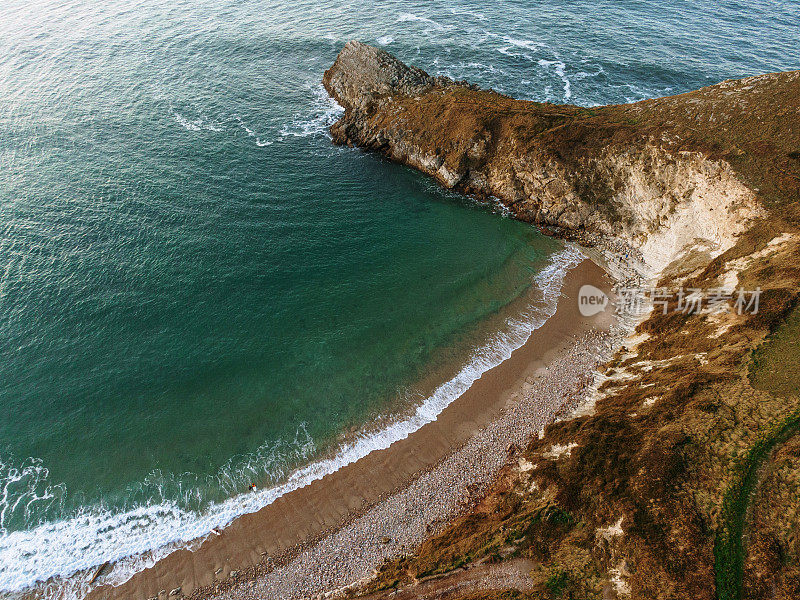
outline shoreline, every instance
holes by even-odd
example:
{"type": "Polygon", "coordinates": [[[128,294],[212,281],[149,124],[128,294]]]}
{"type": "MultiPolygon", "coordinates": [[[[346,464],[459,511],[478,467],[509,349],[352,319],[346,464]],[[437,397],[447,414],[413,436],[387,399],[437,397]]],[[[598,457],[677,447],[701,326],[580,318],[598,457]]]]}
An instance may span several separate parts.
{"type": "MultiPolygon", "coordinates": [[[[527,342],[502,363],[484,372],[467,390],[440,413],[437,418],[384,450],[376,450],[352,463],[283,496],[259,511],[238,517],[218,534],[209,536],[193,550],[178,549],[117,587],[101,586],[91,591],[86,598],[155,598],[179,589],[175,594],[203,598],[216,596],[220,591],[264,578],[265,573],[291,567],[299,548],[304,548],[304,556],[350,527],[355,527],[372,513],[383,510],[426,480],[437,479],[439,488],[453,478],[452,467],[458,456],[470,454],[467,448],[523,405],[541,404],[535,424],[516,417],[517,431],[493,434],[493,450],[481,459],[482,465],[472,464],[454,479],[467,481],[472,493],[484,487],[507,460],[507,447],[521,442],[520,433],[529,438],[563,412],[574,408],[580,398],[569,400],[568,387],[583,382],[604,351],[610,351],[609,330],[614,320],[608,311],[586,320],[578,313],[576,295],[581,284],[590,283],[610,293],[611,282],[603,270],[588,258],[565,273],[555,314],[531,334],[527,342]],[[586,351],[595,356],[591,362],[560,367],[570,372],[564,386],[547,385],[547,366],[558,364],[567,354],[579,352],[575,343],[598,347],[586,351]],[[547,397],[531,401],[538,391],[532,381],[543,379],[539,386],[547,397]]],[[[393,535],[375,534],[370,545],[372,560],[350,561],[362,568],[339,569],[331,583],[347,582],[360,572],[369,571],[379,561],[415,542],[415,538],[400,544],[393,535]]],[[[465,507],[464,493],[449,485],[450,498],[437,504],[436,515],[420,516],[416,536],[425,535],[433,525],[452,517],[465,507]]],[[[295,585],[292,595],[308,595],[306,588],[297,589],[302,576],[282,577],[285,586],[295,585]]],[[[395,508],[406,513],[403,502],[395,508]]],[[[391,515],[380,517],[388,523],[391,515]]]]}

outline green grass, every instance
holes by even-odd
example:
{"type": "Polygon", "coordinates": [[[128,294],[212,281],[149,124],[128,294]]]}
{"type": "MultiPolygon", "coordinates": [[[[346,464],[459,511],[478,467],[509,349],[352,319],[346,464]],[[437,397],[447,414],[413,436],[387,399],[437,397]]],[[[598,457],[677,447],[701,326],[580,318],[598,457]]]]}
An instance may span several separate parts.
{"type": "Polygon", "coordinates": [[[545,584],[545,586],[550,593],[555,596],[560,596],[570,583],[570,577],[569,573],[566,569],[556,566],[551,569],[549,576],[545,584]]]}
{"type": "Polygon", "coordinates": [[[769,340],[753,353],[753,360],[750,372],[751,382],[754,388],[769,392],[779,397],[796,396],[800,394],[800,306],[795,308],[784,323],[770,336],[769,340]]]}
{"type": "Polygon", "coordinates": [[[720,525],[718,529],[714,548],[717,595],[719,600],[740,600],[742,596],[743,567],[746,551],[743,539],[747,516],[747,509],[758,482],[758,470],[775,448],[800,430],[800,410],[796,410],[789,416],[770,427],[752,446],[736,466],[737,476],[724,494],[720,525]]]}

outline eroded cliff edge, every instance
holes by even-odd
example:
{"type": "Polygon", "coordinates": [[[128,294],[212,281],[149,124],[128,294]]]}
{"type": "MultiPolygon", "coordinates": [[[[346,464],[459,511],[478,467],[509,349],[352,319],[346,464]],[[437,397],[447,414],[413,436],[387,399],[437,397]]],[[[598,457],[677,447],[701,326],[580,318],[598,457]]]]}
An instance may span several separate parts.
{"type": "MultiPolygon", "coordinates": [[[[408,555],[385,565],[363,591],[395,590],[414,598],[414,583],[431,575],[456,578],[459,567],[520,556],[533,561],[534,597],[737,598],[800,597],[800,520],[795,499],[800,492],[800,370],[798,293],[800,278],[800,72],[776,73],[721,83],[689,93],[625,105],[587,108],[520,101],[464,83],[435,78],[371,46],[349,41],[323,79],[326,89],[346,110],[331,130],[334,142],[370,149],[431,175],[448,188],[499,200],[518,218],[594,247],[612,264],[615,252],[628,254],[623,270],[632,268],[653,286],[731,291],[761,289],[759,312],[740,314],[732,310],[686,312],[674,302],[648,315],[598,378],[594,404],[577,417],[549,426],[544,436],[511,460],[491,493],[472,511],[408,555]]],[[[496,588],[487,597],[520,597],[526,594],[496,588]]]]}

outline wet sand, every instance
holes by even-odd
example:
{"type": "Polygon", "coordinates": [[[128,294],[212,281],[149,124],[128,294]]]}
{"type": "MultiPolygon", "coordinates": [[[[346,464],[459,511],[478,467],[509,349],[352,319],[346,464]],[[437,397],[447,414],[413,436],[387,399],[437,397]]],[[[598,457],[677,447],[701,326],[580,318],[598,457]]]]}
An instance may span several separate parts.
{"type": "Polygon", "coordinates": [[[179,549],[118,587],[100,586],[89,594],[88,599],[145,599],[173,594],[201,597],[301,597],[349,584],[368,574],[381,560],[421,541],[428,530],[464,509],[468,486],[473,494],[490,481],[492,474],[508,460],[508,445],[523,443],[553,419],[576,404],[588,375],[611,344],[608,332],[614,320],[609,311],[587,319],[579,314],[577,296],[582,284],[591,284],[610,293],[611,281],[597,265],[586,259],[567,274],[555,314],[503,363],[483,374],[466,392],[443,411],[438,418],[410,436],[284,496],[255,513],[236,518],[220,535],[211,535],[193,551],[179,549]]]}

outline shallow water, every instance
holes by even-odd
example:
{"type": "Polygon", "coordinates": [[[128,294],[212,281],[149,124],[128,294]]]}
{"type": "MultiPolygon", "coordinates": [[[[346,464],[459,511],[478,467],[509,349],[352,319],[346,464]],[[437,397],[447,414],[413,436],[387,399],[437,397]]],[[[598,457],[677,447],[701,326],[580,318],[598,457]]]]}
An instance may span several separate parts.
{"type": "Polygon", "coordinates": [[[103,3],[39,1],[4,3],[0,11],[0,517],[0,590],[20,590],[35,581],[195,537],[286,490],[411,431],[432,417],[482,370],[502,359],[547,313],[560,266],[570,261],[560,244],[469,200],[444,192],[416,173],[354,150],[332,147],[325,131],[339,111],[318,83],[346,39],[375,43],[430,72],[472,81],[522,98],[593,105],[677,93],[731,77],[798,67],[800,8],[793,2],[496,2],[328,2],[213,2],[117,0],[103,3]],[[486,320],[527,291],[532,282],[539,292],[528,311],[492,334],[486,320]],[[450,382],[432,394],[417,383],[437,379],[450,382]],[[376,430],[371,424],[380,417],[396,426],[376,430]],[[240,499],[252,482],[262,491],[240,499]]]}

